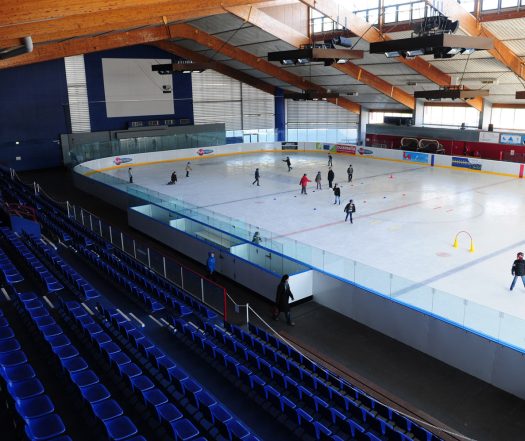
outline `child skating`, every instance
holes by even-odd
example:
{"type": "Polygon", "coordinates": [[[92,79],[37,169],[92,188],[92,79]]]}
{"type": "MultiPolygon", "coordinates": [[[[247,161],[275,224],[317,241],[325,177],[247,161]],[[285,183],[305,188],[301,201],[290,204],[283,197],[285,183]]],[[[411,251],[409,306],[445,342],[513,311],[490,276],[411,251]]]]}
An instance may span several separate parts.
{"type": "Polygon", "coordinates": [[[322,190],[321,181],[322,180],[321,176],[321,172],[319,170],[315,178],[316,185],[316,189],[322,190]]]}
{"type": "Polygon", "coordinates": [[[288,172],[290,172],[292,170],[291,161],[288,155],[283,161],[284,162],[287,164],[288,168],[288,172]]]}
{"type": "Polygon", "coordinates": [[[306,189],[308,183],[312,181],[308,179],[307,174],[304,174],[300,181],[301,189],[301,194],[307,194],[306,189]]]}

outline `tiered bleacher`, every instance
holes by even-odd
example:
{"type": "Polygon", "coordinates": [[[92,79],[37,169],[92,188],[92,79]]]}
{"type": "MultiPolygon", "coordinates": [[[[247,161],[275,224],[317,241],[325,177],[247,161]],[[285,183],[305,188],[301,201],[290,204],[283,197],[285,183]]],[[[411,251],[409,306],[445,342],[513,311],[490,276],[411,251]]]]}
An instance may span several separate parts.
{"type": "Polygon", "coordinates": [[[2,200],[34,207],[45,238],[13,232],[5,224],[0,229],[0,271],[3,290],[2,307],[15,320],[19,320],[41,353],[48,359],[57,383],[85,416],[85,428],[79,426],[78,418],[58,416],[53,404],[60,396],[49,397],[4,316],[0,311],[0,390],[7,412],[0,411],[15,439],[58,440],[83,432],[88,438],[116,440],[255,440],[262,439],[244,420],[242,412],[233,413],[224,402],[246,395],[261,414],[270,414],[273,423],[289,434],[286,439],[346,441],[438,441],[438,437],[401,413],[381,403],[287,344],[277,336],[253,325],[242,327],[223,321],[219,314],[182,289],[71,219],[58,205],[42,194],[36,195],[22,184],[0,173],[2,200]],[[170,348],[177,346],[191,352],[206,368],[207,379],[213,376],[220,382],[227,380],[233,396],[223,397],[214,394],[190,371],[184,367],[186,360],[176,357],[170,348]],[[165,326],[152,331],[138,318],[131,320],[124,305],[130,305],[165,326]],[[68,418],[74,422],[68,430],[68,418]]]}

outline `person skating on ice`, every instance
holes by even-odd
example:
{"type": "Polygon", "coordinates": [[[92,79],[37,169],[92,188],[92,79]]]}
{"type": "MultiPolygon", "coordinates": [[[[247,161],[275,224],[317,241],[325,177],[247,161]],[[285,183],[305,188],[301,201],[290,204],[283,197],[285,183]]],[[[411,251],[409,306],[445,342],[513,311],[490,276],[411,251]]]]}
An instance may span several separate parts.
{"type": "Polygon", "coordinates": [[[350,223],[353,223],[353,221],[352,217],[354,212],[356,211],[355,206],[352,199],[350,199],[349,203],[345,206],[344,211],[346,213],[345,222],[349,219],[350,219],[350,223]]]}
{"type": "Polygon", "coordinates": [[[334,194],[335,198],[334,204],[337,204],[338,202],[339,206],[341,202],[340,199],[341,193],[340,188],[337,183],[335,183],[333,189],[334,194]]]}
{"type": "Polygon", "coordinates": [[[174,185],[177,181],[178,180],[177,178],[176,171],[173,171],[171,175],[170,180],[167,185],[174,185]]]}
{"type": "Polygon", "coordinates": [[[335,178],[335,174],[331,167],[330,167],[328,172],[328,176],[329,188],[332,188],[332,183],[335,178]]]}
{"type": "Polygon", "coordinates": [[[132,167],[128,168],[128,172],[129,182],[131,184],[133,183],[133,179],[132,168],[130,168],[132,167]]]}
{"type": "Polygon", "coordinates": [[[514,276],[511,284],[510,289],[512,291],[516,283],[518,277],[521,277],[523,283],[525,288],[525,260],[523,260],[524,254],[523,252],[517,253],[517,258],[514,262],[512,266],[511,271],[512,275],[514,276]]]}
{"type": "Polygon", "coordinates": [[[288,172],[290,172],[292,168],[291,163],[291,161],[288,155],[283,161],[284,162],[287,164],[288,168],[288,172]]]}
{"type": "Polygon", "coordinates": [[[306,190],[307,186],[308,183],[312,181],[308,179],[307,174],[304,174],[300,181],[301,189],[301,194],[307,194],[306,190]]]}
{"type": "Polygon", "coordinates": [[[189,177],[189,172],[193,170],[192,169],[189,161],[188,161],[185,168],[186,173],[186,177],[189,177]]]}
{"type": "Polygon", "coordinates": [[[330,168],[333,164],[333,159],[331,153],[328,153],[328,165],[330,168]]]}
{"type": "Polygon", "coordinates": [[[322,178],[321,177],[321,173],[319,170],[315,178],[316,185],[316,189],[322,190],[321,182],[322,178]]]}
{"type": "Polygon", "coordinates": [[[253,186],[256,182],[258,187],[259,185],[259,179],[260,177],[259,168],[256,168],[254,175],[255,180],[252,183],[253,186]]]}
{"type": "Polygon", "coordinates": [[[347,170],[348,180],[348,182],[352,182],[353,174],[353,166],[350,164],[347,170]]]}

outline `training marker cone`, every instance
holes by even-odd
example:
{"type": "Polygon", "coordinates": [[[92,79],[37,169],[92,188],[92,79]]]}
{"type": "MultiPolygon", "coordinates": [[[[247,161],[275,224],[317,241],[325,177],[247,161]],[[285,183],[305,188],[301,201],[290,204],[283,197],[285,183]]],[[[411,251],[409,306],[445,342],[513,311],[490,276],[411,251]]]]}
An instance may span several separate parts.
{"type": "Polygon", "coordinates": [[[473,242],[471,239],[471,243],[469,251],[470,253],[474,253],[475,250],[473,242]]]}
{"type": "Polygon", "coordinates": [[[458,240],[456,235],[456,239],[455,237],[453,245],[454,248],[458,248],[458,240]]]}

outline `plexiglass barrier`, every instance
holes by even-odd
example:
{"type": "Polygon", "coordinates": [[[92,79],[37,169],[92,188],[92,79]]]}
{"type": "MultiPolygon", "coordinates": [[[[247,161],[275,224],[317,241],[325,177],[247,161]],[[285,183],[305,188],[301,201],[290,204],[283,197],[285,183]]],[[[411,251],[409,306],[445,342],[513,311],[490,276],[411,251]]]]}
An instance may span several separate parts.
{"type": "MultiPolygon", "coordinates": [[[[97,173],[94,178],[109,185],[120,188],[129,195],[171,211],[177,216],[187,218],[201,223],[218,235],[230,235],[244,242],[251,242],[256,231],[260,237],[259,249],[267,253],[275,252],[357,285],[400,303],[445,320],[488,337],[505,345],[525,350],[525,320],[477,303],[353,260],[282,236],[239,220],[198,207],[184,201],[168,197],[162,194],[102,173],[97,173]]],[[[185,275],[179,271],[166,268],[166,276],[180,285],[185,275]]],[[[77,214],[77,220],[98,232],[101,228],[98,223],[88,222],[77,214]]],[[[125,250],[131,254],[136,253],[130,244],[124,243],[125,250]]],[[[282,273],[282,267],[271,267],[272,272],[282,273]]],[[[191,280],[192,289],[199,291],[199,287],[191,280]]],[[[202,293],[214,289],[201,289],[202,293]]]]}

